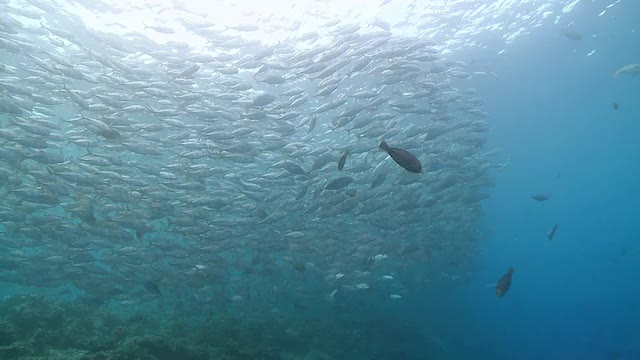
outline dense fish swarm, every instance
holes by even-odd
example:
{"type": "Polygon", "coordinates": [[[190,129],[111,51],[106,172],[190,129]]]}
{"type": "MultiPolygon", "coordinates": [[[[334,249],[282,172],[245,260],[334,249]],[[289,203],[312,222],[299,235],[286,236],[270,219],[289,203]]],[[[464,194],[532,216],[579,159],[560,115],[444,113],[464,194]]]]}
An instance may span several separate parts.
{"type": "MultiPolygon", "coordinates": [[[[396,35],[383,20],[369,26],[334,20],[312,33],[292,32],[288,40],[270,44],[244,36],[258,30],[258,24],[222,26],[181,8],[178,26],[145,20],[145,32],[129,32],[119,35],[90,27],[78,15],[43,0],[14,4],[0,0],[0,119],[1,239],[0,268],[3,282],[57,289],[101,303],[132,304],[154,300],[196,312],[204,306],[242,306],[263,313],[279,308],[337,302],[359,293],[397,302],[432,277],[465,275],[476,246],[482,189],[492,185],[488,168],[504,166],[491,163],[483,147],[488,126],[482,100],[467,83],[471,75],[465,63],[447,59],[438,45],[423,39],[396,35]],[[386,152],[377,149],[381,139],[415,156],[422,163],[421,173],[410,173],[393,162],[386,152]],[[178,31],[196,40],[157,42],[145,34],[170,35],[178,31]],[[405,269],[423,269],[419,276],[405,269]]],[[[77,2],[73,7],[93,6],[92,11],[118,11],[101,2],[77,2]]]]}

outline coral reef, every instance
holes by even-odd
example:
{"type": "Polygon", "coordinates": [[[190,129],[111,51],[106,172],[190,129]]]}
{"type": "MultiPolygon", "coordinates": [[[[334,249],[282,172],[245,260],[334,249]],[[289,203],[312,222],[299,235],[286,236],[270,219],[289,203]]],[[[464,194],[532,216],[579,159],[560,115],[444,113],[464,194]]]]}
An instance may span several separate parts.
{"type": "Polygon", "coordinates": [[[313,359],[336,358],[346,348],[354,348],[359,340],[356,335],[325,328],[320,330],[321,322],[312,328],[303,320],[296,322],[272,316],[265,316],[255,319],[227,313],[211,315],[197,319],[190,319],[175,315],[140,312],[121,316],[118,311],[92,305],[79,301],[57,302],[41,296],[13,296],[0,301],[0,359],[49,360],[202,360],[213,359],[228,360],[313,359]],[[319,341],[320,334],[328,338],[319,341]],[[326,344],[332,344],[328,350],[326,344]]]}

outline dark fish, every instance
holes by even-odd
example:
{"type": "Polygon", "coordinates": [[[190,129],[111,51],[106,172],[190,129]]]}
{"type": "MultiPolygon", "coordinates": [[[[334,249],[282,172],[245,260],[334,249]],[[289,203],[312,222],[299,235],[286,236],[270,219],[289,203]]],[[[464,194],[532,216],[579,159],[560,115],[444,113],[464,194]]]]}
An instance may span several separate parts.
{"type": "Polygon", "coordinates": [[[117,130],[106,128],[104,129],[99,129],[97,133],[101,136],[108,139],[116,139],[120,138],[120,134],[117,130]]]}
{"type": "Polygon", "coordinates": [[[617,111],[619,107],[618,103],[614,101],[613,103],[612,101],[612,105],[613,109],[617,111]]]}
{"type": "Polygon", "coordinates": [[[551,194],[549,193],[545,194],[536,194],[531,196],[533,200],[540,201],[544,201],[548,200],[551,196],[551,194]]]}
{"type": "Polygon", "coordinates": [[[283,168],[291,173],[295,175],[306,175],[306,172],[298,165],[294,163],[290,162],[286,162],[283,164],[283,168]]]}
{"type": "Polygon", "coordinates": [[[338,165],[338,170],[340,171],[343,169],[346,162],[347,157],[349,153],[350,152],[346,151],[344,153],[339,160],[338,165]]]}
{"type": "Polygon", "coordinates": [[[263,93],[259,95],[253,100],[253,101],[251,105],[254,106],[263,106],[271,104],[272,102],[276,100],[276,96],[268,93],[263,93]]]}
{"type": "Polygon", "coordinates": [[[548,233],[548,236],[547,236],[549,240],[552,240],[557,230],[558,226],[558,224],[554,224],[552,228],[548,233]]]}
{"type": "Polygon", "coordinates": [[[343,188],[350,184],[354,181],[353,178],[349,177],[342,177],[334,180],[327,184],[324,190],[338,190],[343,188]]]}
{"type": "Polygon", "coordinates": [[[152,281],[145,281],[142,285],[147,291],[153,294],[160,295],[161,295],[160,289],[159,288],[156,283],[155,283],[152,281]]]}
{"type": "Polygon", "coordinates": [[[508,291],[510,287],[512,278],[512,273],[513,275],[514,270],[511,266],[507,272],[500,279],[497,283],[496,286],[496,296],[501,297],[505,295],[508,291]]]}
{"type": "Polygon", "coordinates": [[[414,173],[421,173],[422,169],[420,161],[413,155],[405,150],[402,149],[389,147],[383,139],[378,147],[387,152],[392,158],[395,162],[404,168],[408,171],[414,173]]]}

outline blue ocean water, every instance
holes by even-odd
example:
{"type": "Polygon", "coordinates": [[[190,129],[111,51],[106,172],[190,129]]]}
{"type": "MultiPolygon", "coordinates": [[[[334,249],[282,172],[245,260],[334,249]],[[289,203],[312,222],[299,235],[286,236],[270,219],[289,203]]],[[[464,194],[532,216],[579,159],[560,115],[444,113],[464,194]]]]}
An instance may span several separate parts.
{"type": "MultiPolygon", "coordinates": [[[[425,160],[450,148],[447,140],[430,149],[426,134],[419,134],[420,142],[404,137],[404,129],[423,125],[421,115],[396,124],[386,135],[420,155],[426,174],[415,181],[376,149],[378,138],[352,135],[360,130],[337,127],[340,111],[352,109],[360,100],[340,105],[331,117],[320,114],[314,134],[308,123],[313,109],[363,89],[383,77],[375,72],[344,76],[345,64],[329,77],[341,85],[334,96],[323,98],[314,95],[318,79],[299,78],[293,59],[304,58],[307,52],[282,41],[272,48],[251,43],[224,52],[226,64],[201,62],[195,77],[200,86],[175,81],[190,62],[182,62],[183,53],[163,54],[165,44],[141,41],[136,48],[109,52],[93,59],[102,47],[78,29],[74,41],[83,47],[53,51],[46,37],[20,37],[19,27],[4,18],[1,31],[18,44],[38,44],[18,52],[2,42],[2,63],[16,69],[2,76],[2,100],[21,98],[10,91],[32,65],[43,78],[24,80],[43,85],[46,95],[65,100],[51,119],[74,119],[79,109],[58,86],[63,82],[79,94],[93,90],[103,97],[85,96],[109,125],[121,130],[123,139],[111,139],[80,120],[63,124],[66,136],[94,143],[89,153],[70,144],[46,149],[51,154],[63,154],[65,162],[45,165],[30,158],[17,164],[4,153],[0,168],[20,174],[24,187],[3,179],[3,216],[16,209],[25,219],[3,221],[2,300],[0,307],[0,359],[25,359],[37,356],[65,359],[640,359],[638,260],[640,153],[640,76],[612,74],[623,66],[640,62],[640,1],[550,1],[551,10],[575,4],[555,25],[551,18],[520,22],[527,15],[506,12],[462,42],[454,24],[445,24],[431,38],[445,69],[463,69],[473,76],[435,78],[444,91],[474,88],[483,102],[489,130],[480,152],[503,149],[490,163],[509,164],[488,170],[490,185],[476,217],[474,201],[466,218],[479,222],[434,229],[427,204],[428,195],[406,213],[395,206],[436,176],[425,160]],[[251,104],[253,88],[273,95],[284,110],[290,98],[279,94],[297,85],[300,80],[305,105],[287,112],[251,104]],[[199,158],[200,145],[168,138],[194,130],[212,138],[216,146],[238,149],[233,161],[216,147],[199,158]],[[232,123],[211,121],[216,128],[198,128],[197,103],[237,116],[232,123]],[[54,70],[64,66],[65,50],[82,60],[79,69],[103,83],[77,81],[54,70]],[[343,197],[323,197],[322,187],[337,176],[354,176],[354,191],[343,197]],[[159,126],[161,136],[117,121],[124,111],[108,103],[110,95],[129,105],[147,105],[128,114],[134,125],[159,126]],[[88,190],[68,174],[94,174],[104,161],[109,179],[88,190]],[[55,206],[24,205],[25,188],[37,192],[56,195],[55,206]],[[308,177],[320,145],[330,148],[331,165],[308,177]],[[248,95],[235,81],[254,79],[253,73],[271,74],[285,85],[251,82],[248,95]],[[515,269],[510,290],[502,297],[495,297],[495,284],[510,266],[515,269]],[[151,145],[151,152],[169,148],[167,157],[128,152],[122,145],[151,145]],[[369,184],[380,163],[389,175],[371,197],[369,184]],[[500,22],[522,26],[522,32],[510,42],[499,29],[500,22]],[[357,213],[372,198],[382,204],[370,217],[357,213]],[[473,241],[461,242],[455,230],[474,226],[473,241]],[[339,174],[335,164],[346,148],[351,150],[345,171],[339,174]],[[244,122],[251,109],[276,123],[244,122]],[[92,197],[92,221],[82,217],[86,197],[92,197]],[[33,57],[53,66],[48,76],[31,62],[33,57]],[[148,105],[181,114],[164,120],[148,105]],[[239,128],[250,135],[231,141],[223,136],[239,128]],[[146,95],[136,91],[147,81],[158,87],[146,95]],[[138,55],[146,50],[158,57],[160,65],[138,55]],[[551,194],[547,201],[532,200],[534,194],[551,194]],[[581,35],[579,40],[562,32],[566,27],[581,35]],[[554,223],[559,226],[552,240],[547,236],[554,223]],[[132,67],[135,77],[122,79],[132,67]]],[[[393,72],[393,51],[412,47],[403,38],[421,41],[401,24],[402,10],[418,12],[416,2],[405,8],[392,1],[388,6],[392,31],[369,54],[393,72]]],[[[317,31],[359,50],[370,43],[349,35],[370,30],[363,22],[363,29],[327,27],[317,31]]],[[[417,91],[400,83],[374,89],[402,105],[404,93],[417,91]]],[[[442,12],[456,19],[476,5],[462,2],[442,2],[442,12]]],[[[362,119],[390,111],[399,120],[402,108],[384,105],[361,112],[362,119]]],[[[11,113],[3,109],[0,119],[4,127],[21,135],[29,132],[9,121],[11,113]]],[[[2,145],[28,157],[39,152],[9,140],[2,145]]],[[[221,48],[242,37],[217,28],[221,48]]],[[[42,15],[48,26],[74,30],[70,23],[42,15]]],[[[334,64],[355,56],[347,52],[316,62],[334,64]]],[[[530,0],[523,7],[532,13],[547,4],[530,0]]],[[[108,3],[87,4],[97,12],[111,12],[108,3]]],[[[320,44],[315,60],[334,49],[320,44]]],[[[239,32],[251,32],[253,24],[244,24],[239,32]]],[[[473,168],[478,157],[471,156],[467,166],[473,168]]],[[[32,1],[41,10],[49,2],[32,1]]],[[[158,32],[171,32],[156,22],[158,32]]],[[[466,138],[451,136],[451,144],[466,138]]]]}
{"type": "Polygon", "coordinates": [[[575,27],[586,36],[580,41],[573,41],[557,35],[554,30],[542,28],[515,43],[506,54],[488,59],[498,75],[496,82],[480,85],[493,118],[489,141],[495,146],[504,148],[511,157],[510,166],[498,175],[492,197],[484,202],[483,228],[486,238],[473,282],[459,295],[464,299],[459,305],[470,325],[460,330],[463,337],[458,344],[468,349],[460,354],[461,358],[540,359],[638,359],[640,355],[637,321],[640,317],[638,298],[640,290],[637,282],[639,249],[637,244],[640,215],[636,208],[640,197],[637,190],[640,173],[640,163],[638,78],[612,78],[611,73],[623,64],[634,62],[640,55],[637,15],[640,11],[640,3],[623,2],[610,17],[597,17],[599,2],[583,1],[571,15],[575,27]],[[510,265],[515,268],[511,290],[504,298],[496,299],[482,285],[498,278],[510,265]],[[546,202],[531,201],[530,194],[551,193],[552,197],[546,202]],[[559,228],[553,240],[547,240],[547,233],[556,222],[559,228]],[[621,106],[617,111],[612,108],[613,101],[621,106]],[[584,56],[597,49],[592,56],[584,56]]]}

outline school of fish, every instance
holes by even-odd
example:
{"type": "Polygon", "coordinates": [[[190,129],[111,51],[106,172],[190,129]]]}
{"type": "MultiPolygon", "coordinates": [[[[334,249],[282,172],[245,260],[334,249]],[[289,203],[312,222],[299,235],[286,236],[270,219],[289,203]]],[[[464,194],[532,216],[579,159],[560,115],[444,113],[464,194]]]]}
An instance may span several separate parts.
{"type": "MultiPolygon", "coordinates": [[[[314,33],[291,32],[290,40],[268,43],[244,36],[257,30],[257,25],[220,26],[184,8],[179,9],[182,30],[205,45],[176,41],[158,42],[137,31],[121,35],[91,28],[76,14],[45,0],[30,0],[19,5],[0,0],[0,193],[0,278],[5,282],[52,289],[104,303],[127,304],[161,300],[175,305],[257,303],[260,310],[321,300],[333,302],[359,291],[393,300],[426,286],[429,278],[464,276],[481,235],[477,225],[493,170],[507,165],[495,162],[496,151],[484,147],[489,126],[482,100],[468,81],[473,77],[466,63],[448,58],[441,45],[418,37],[396,36],[389,24],[379,20],[372,27],[331,18],[314,33]]],[[[146,31],[171,35],[176,29],[149,20],[146,31]]],[[[96,12],[111,10],[104,2],[70,2],[96,12]]]]}

